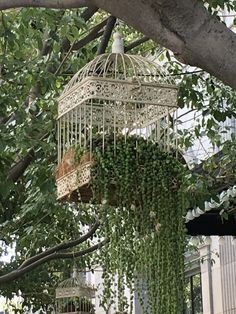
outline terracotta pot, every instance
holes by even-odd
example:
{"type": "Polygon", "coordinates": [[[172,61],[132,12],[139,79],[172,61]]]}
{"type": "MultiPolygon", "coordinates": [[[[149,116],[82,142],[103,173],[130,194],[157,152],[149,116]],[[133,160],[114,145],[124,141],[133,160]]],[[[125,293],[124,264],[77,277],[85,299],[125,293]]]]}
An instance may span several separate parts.
{"type": "Polygon", "coordinates": [[[91,153],[89,152],[87,152],[83,153],[78,163],[75,159],[75,150],[74,148],[70,148],[64,155],[62,159],[60,164],[57,167],[54,173],[54,174],[57,180],[58,179],[70,172],[76,168],[80,165],[80,166],[86,163],[93,161],[93,157],[91,153]]]}
{"type": "Polygon", "coordinates": [[[75,150],[74,148],[70,148],[64,155],[61,162],[58,166],[55,171],[55,175],[56,179],[60,178],[61,177],[75,169],[76,165],[75,160],[75,150]]]}

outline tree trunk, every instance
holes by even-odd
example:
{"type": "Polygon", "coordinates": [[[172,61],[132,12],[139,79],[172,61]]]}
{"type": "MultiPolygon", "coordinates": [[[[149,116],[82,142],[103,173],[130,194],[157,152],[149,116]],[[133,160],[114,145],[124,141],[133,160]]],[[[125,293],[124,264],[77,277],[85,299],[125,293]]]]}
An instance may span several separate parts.
{"type": "Polygon", "coordinates": [[[74,8],[84,6],[94,6],[99,7],[124,20],[128,25],[132,26],[157,43],[173,51],[177,59],[186,64],[199,67],[220,79],[226,84],[236,89],[236,81],[235,77],[236,71],[236,35],[215,17],[210,15],[202,3],[198,0],[36,0],[0,0],[0,10],[5,9],[24,6],[62,8],[74,8]]]}
{"type": "Polygon", "coordinates": [[[140,31],[145,35],[161,45],[172,50],[178,60],[182,62],[190,65],[199,67],[220,79],[225,83],[236,89],[236,35],[215,17],[211,16],[203,5],[199,0],[103,0],[92,0],[93,4],[124,20],[129,25],[140,31]]]}

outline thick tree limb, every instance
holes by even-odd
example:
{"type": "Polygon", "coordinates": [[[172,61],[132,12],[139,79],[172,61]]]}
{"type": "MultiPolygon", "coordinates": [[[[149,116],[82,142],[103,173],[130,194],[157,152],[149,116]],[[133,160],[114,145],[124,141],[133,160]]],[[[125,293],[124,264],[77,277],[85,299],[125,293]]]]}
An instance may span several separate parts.
{"type": "Polygon", "coordinates": [[[3,0],[1,1],[0,2],[0,10],[11,9],[9,8],[29,7],[36,7],[55,8],[55,9],[70,8],[89,7],[91,3],[90,2],[92,1],[88,0],[3,0]]]}
{"type": "Polygon", "coordinates": [[[89,7],[85,9],[81,15],[81,18],[84,19],[85,22],[89,20],[98,10],[98,8],[94,6],[89,6],[89,7]]]}
{"type": "Polygon", "coordinates": [[[64,243],[62,243],[51,248],[28,259],[21,264],[21,266],[17,269],[21,269],[34,262],[42,258],[55,252],[60,250],[64,250],[78,245],[84,242],[92,236],[98,228],[100,224],[98,220],[90,229],[86,234],[77,239],[64,243]]]}
{"type": "MultiPolygon", "coordinates": [[[[69,49],[67,53],[61,62],[59,66],[55,72],[54,71],[54,75],[57,75],[62,67],[64,63],[67,59],[71,52],[71,51],[78,50],[85,46],[85,45],[89,43],[93,40],[100,37],[102,34],[103,33],[101,29],[103,28],[107,19],[106,19],[100,23],[93,28],[89,34],[84,37],[80,40],[76,42],[75,42],[71,47],[69,42],[69,46],[66,44],[69,49]]],[[[65,39],[64,43],[64,45],[66,41],[65,39]]],[[[65,44],[64,47],[65,49],[65,44]]],[[[52,70],[51,71],[52,73],[52,70]]]]}
{"type": "MultiPolygon", "coordinates": [[[[97,11],[99,9],[93,6],[91,6],[84,10],[82,14],[81,13],[81,18],[83,18],[85,22],[89,21],[89,20],[97,11]]],[[[66,52],[70,50],[71,44],[69,40],[70,39],[64,38],[66,39],[62,40],[61,49],[62,51],[66,52]]]]}
{"type": "Polygon", "coordinates": [[[102,30],[106,24],[108,19],[107,18],[93,28],[89,34],[80,40],[74,43],[72,47],[72,51],[74,50],[78,50],[80,49],[93,40],[101,36],[102,34],[102,30]]]}
{"type": "Polygon", "coordinates": [[[8,179],[13,180],[11,181],[16,182],[23,174],[26,169],[31,163],[34,159],[35,161],[35,155],[33,150],[30,150],[30,151],[26,156],[22,158],[14,164],[11,168],[8,173],[8,179]]]}
{"type": "Polygon", "coordinates": [[[106,49],[111,36],[111,34],[116,22],[116,17],[112,16],[110,16],[107,21],[106,27],[103,34],[102,38],[97,51],[97,55],[104,54],[106,49]]]}
{"type": "Polygon", "coordinates": [[[95,251],[103,246],[107,243],[107,240],[103,240],[103,241],[97,243],[97,244],[80,251],[76,252],[69,252],[63,253],[64,252],[59,253],[56,253],[54,258],[52,259],[67,259],[80,257],[95,251]]]}
{"type": "Polygon", "coordinates": [[[85,255],[93,252],[102,247],[107,241],[105,240],[103,241],[98,243],[86,249],[76,252],[65,253],[61,252],[55,252],[41,259],[36,261],[21,269],[18,269],[0,277],[0,284],[11,282],[16,279],[31,271],[41,265],[52,260],[59,259],[75,258],[84,256],[85,255]]]}
{"type": "Polygon", "coordinates": [[[145,36],[132,42],[126,46],[124,48],[124,52],[127,52],[135,48],[143,43],[148,41],[149,39],[149,38],[145,36]]]}
{"type": "Polygon", "coordinates": [[[117,0],[43,0],[0,0],[0,9],[4,9],[16,7],[27,6],[67,8],[86,6],[91,5],[99,7],[124,20],[128,25],[132,26],[157,43],[173,51],[176,57],[181,61],[187,64],[199,67],[220,79],[231,87],[236,88],[236,82],[235,78],[236,68],[236,35],[215,17],[211,16],[201,1],[195,0],[117,0]]]}
{"type": "Polygon", "coordinates": [[[220,79],[231,87],[236,88],[236,82],[235,78],[236,68],[236,35],[215,17],[210,15],[203,3],[197,0],[128,0],[92,0],[93,4],[124,20],[127,24],[132,26],[157,43],[173,51],[176,57],[184,63],[199,67],[220,79]]]}
{"type": "Polygon", "coordinates": [[[73,252],[64,252],[64,250],[71,248],[83,243],[93,235],[96,231],[100,224],[98,220],[95,223],[86,234],[77,239],[64,243],[62,243],[51,248],[30,258],[23,262],[19,268],[7,274],[0,277],[0,284],[10,282],[22,276],[26,273],[47,262],[57,259],[75,258],[78,257],[83,256],[92,252],[93,252],[103,246],[107,242],[105,240],[85,249],[79,251],[73,252]]]}
{"type": "MultiPolygon", "coordinates": [[[[27,155],[21,158],[15,162],[16,163],[12,165],[8,172],[7,178],[15,182],[22,176],[24,172],[30,164],[34,161],[36,157],[34,151],[34,146],[28,153],[27,155]]],[[[49,133],[47,133],[42,136],[41,136],[39,140],[43,140],[48,137],[49,133]]]]}

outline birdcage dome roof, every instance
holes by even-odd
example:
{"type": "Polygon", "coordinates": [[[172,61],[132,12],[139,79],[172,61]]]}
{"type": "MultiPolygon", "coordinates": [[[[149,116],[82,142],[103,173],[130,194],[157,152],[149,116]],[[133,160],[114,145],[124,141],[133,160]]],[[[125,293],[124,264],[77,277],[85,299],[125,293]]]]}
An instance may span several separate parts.
{"type": "Polygon", "coordinates": [[[85,79],[89,77],[106,78],[108,79],[131,81],[135,80],[142,84],[143,83],[149,83],[169,85],[175,85],[173,78],[165,72],[165,70],[156,63],[148,59],[138,55],[133,55],[122,53],[106,53],[98,56],[90,62],[84,66],[81,70],[76,73],[66,86],[62,96],[85,79]]]}
{"type": "Polygon", "coordinates": [[[77,287],[90,288],[90,287],[83,278],[78,277],[80,276],[77,276],[73,277],[66,279],[58,284],[58,287],[65,288],[72,287],[70,288],[77,287]]]}
{"type": "Polygon", "coordinates": [[[92,297],[94,296],[95,288],[87,283],[84,279],[80,278],[80,276],[74,276],[65,280],[60,283],[59,284],[56,290],[57,299],[58,298],[66,297],[79,296],[92,297]]]}

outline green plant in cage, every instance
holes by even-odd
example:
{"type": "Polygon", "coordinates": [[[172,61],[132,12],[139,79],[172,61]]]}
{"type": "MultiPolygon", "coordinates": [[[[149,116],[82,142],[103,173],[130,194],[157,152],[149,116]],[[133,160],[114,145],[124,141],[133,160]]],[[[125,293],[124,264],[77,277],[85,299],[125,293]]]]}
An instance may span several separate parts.
{"type": "Polygon", "coordinates": [[[105,253],[100,256],[100,263],[103,268],[104,292],[101,302],[106,310],[112,302],[118,299],[116,313],[132,313],[132,295],[136,289],[145,313],[162,314],[170,313],[175,314],[181,313],[183,308],[184,269],[185,231],[183,217],[186,210],[186,203],[185,182],[186,168],[173,154],[162,151],[158,145],[141,137],[131,136],[127,138],[120,136],[116,139],[116,144],[111,134],[106,139],[104,148],[99,139],[94,143],[93,160],[91,171],[91,185],[93,193],[92,203],[101,203],[98,213],[103,225],[100,231],[100,236],[109,240],[103,249],[105,253]],[[126,298],[125,291],[126,286],[131,290],[130,300],[126,298]],[[112,193],[112,198],[116,202],[110,203],[112,193]]]}

